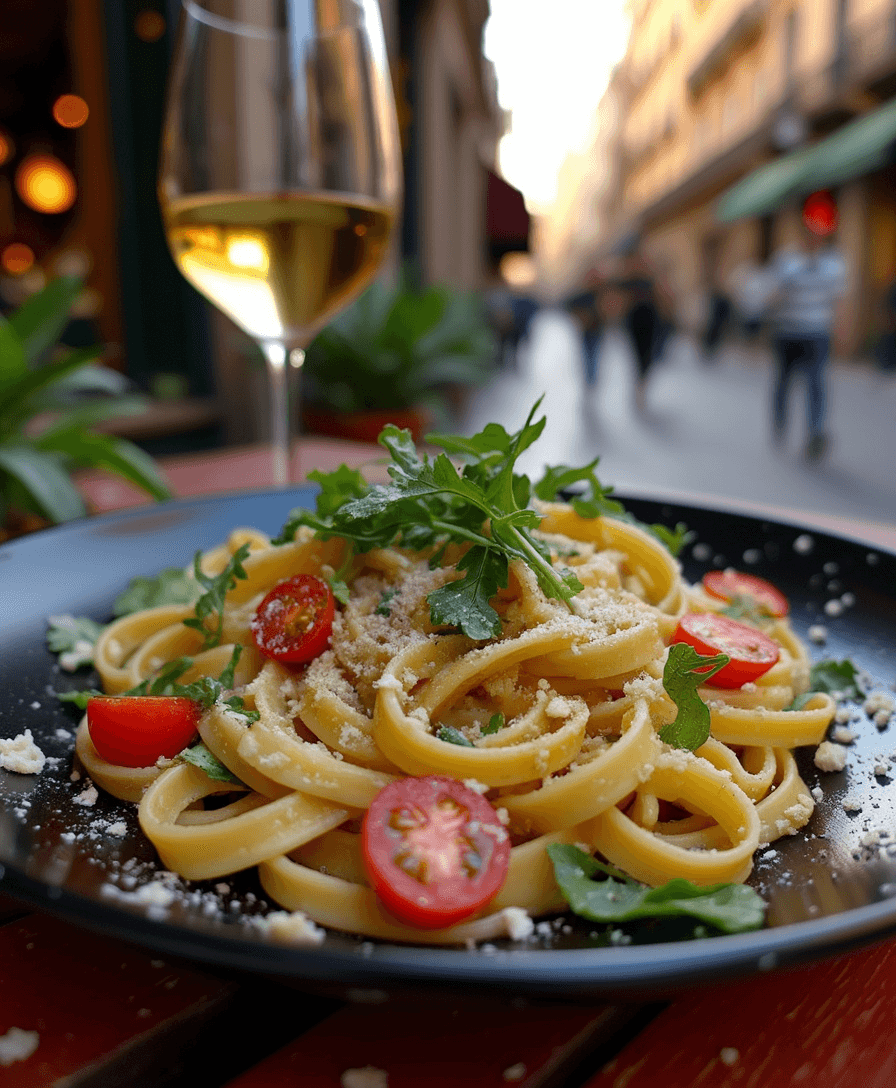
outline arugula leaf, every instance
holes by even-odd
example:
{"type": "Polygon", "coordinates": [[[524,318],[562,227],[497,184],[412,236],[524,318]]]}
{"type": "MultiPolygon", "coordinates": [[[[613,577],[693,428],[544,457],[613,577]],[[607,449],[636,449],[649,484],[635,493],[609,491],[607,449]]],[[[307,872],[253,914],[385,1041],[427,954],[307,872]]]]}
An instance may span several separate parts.
{"type": "Polygon", "coordinates": [[[205,590],[195,603],[195,617],[184,620],[184,624],[199,631],[203,636],[202,650],[219,645],[223,627],[223,610],[227,592],[236,586],[238,579],[246,579],[247,575],[241,563],[250,555],[249,543],[244,543],[232,556],[225,568],[218,575],[212,576],[206,575],[201,568],[201,552],[197,552],[194,558],[194,572],[197,583],[205,590]]]}
{"type": "Polygon", "coordinates": [[[766,904],[754,889],[742,884],[719,884],[701,887],[678,877],[657,888],[651,888],[598,861],[577,847],[569,844],[550,844],[547,850],[553,864],[555,879],[570,907],[576,914],[595,922],[616,923],[645,919],[680,916],[693,917],[726,933],[744,932],[760,928],[763,924],[766,904]],[[605,879],[595,879],[599,874],[605,879]]]}
{"type": "Polygon", "coordinates": [[[863,696],[857,682],[858,670],[854,663],[847,659],[838,662],[832,659],[827,659],[815,663],[812,667],[810,673],[810,690],[814,692],[842,693],[845,698],[857,700],[863,696]]]}
{"type": "Polygon", "coordinates": [[[815,694],[820,692],[842,695],[845,699],[862,700],[862,692],[858,684],[859,669],[848,658],[838,662],[832,659],[826,659],[813,664],[810,671],[809,690],[797,696],[787,709],[794,711],[802,710],[815,694]]]}
{"type": "Polygon", "coordinates": [[[435,735],[439,740],[459,746],[468,747],[475,747],[472,742],[463,735],[460,731],[453,727],[449,726],[442,726],[435,735]]]}
{"type": "Polygon", "coordinates": [[[60,666],[67,671],[74,671],[83,666],[92,665],[95,643],[104,629],[103,625],[88,617],[64,614],[49,617],[46,638],[47,646],[51,651],[60,655],[59,662],[60,666]]]}
{"type": "Polygon", "coordinates": [[[56,696],[59,701],[73,704],[83,711],[87,709],[87,704],[90,698],[103,696],[105,693],[97,689],[82,689],[82,690],[62,692],[56,692],[56,696]]]}
{"type": "Polygon", "coordinates": [[[203,771],[211,779],[217,781],[228,782],[238,785],[245,785],[201,742],[196,745],[185,749],[175,757],[175,762],[183,762],[191,764],[203,771]]]}
{"type": "Polygon", "coordinates": [[[196,601],[200,592],[200,584],[182,569],[169,568],[152,577],[138,576],[131,580],[128,587],[115,600],[113,610],[115,617],[125,616],[144,609],[166,604],[190,604],[196,601]]]}
{"type": "Polygon", "coordinates": [[[586,488],[571,495],[568,500],[575,512],[584,518],[608,516],[637,525],[649,532],[659,540],[673,556],[677,556],[681,550],[696,535],[680,521],[673,530],[661,524],[650,524],[639,521],[628,511],[620,501],[612,497],[613,487],[601,484],[594,471],[600,459],[596,457],[590,464],[581,468],[573,468],[563,465],[546,468],[543,476],[534,489],[536,496],[544,501],[552,501],[575,485],[584,483],[586,488]]]}
{"type": "MultiPolygon", "coordinates": [[[[494,422],[472,437],[429,434],[426,441],[443,449],[433,460],[418,451],[409,432],[388,424],[377,439],[389,455],[389,484],[366,484],[360,474],[343,466],[335,472],[310,474],[321,485],[314,511],[294,509],[274,543],[291,541],[300,527],[307,526],[324,538],[343,537],[357,552],[398,545],[429,553],[432,564],[439,562],[449,544],[468,546],[456,569],[464,576],[437,589],[428,598],[433,623],[459,629],[470,638],[481,640],[501,635],[500,619],[489,601],[507,583],[509,563],[522,560],[533,572],[544,595],[568,604],[583,587],[572,571],[553,568],[549,549],[533,535],[542,518],[529,504],[534,490],[528,477],[514,471],[517,460],[542,434],[547,418],[535,419],[542,400],[537,400],[520,430],[510,433],[494,422]],[[467,462],[456,468],[449,454],[467,462]]],[[[585,492],[570,501],[586,518],[606,513],[633,520],[596,477],[597,458],[582,468],[559,467],[548,469],[534,491],[541,498],[555,498],[558,491],[584,482],[585,492]]],[[[680,547],[688,534],[682,525],[673,530],[660,527],[669,549],[680,547]]]]}
{"type": "Polygon", "coordinates": [[[671,746],[694,751],[706,741],[710,734],[710,710],[697,694],[697,688],[717,673],[729,662],[730,658],[724,654],[709,656],[700,654],[687,643],[675,643],[669,647],[669,651],[663,674],[663,687],[679,710],[674,721],[661,728],[659,734],[660,739],[671,746]]]}
{"type": "Polygon", "coordinates": [[[481,729],[481,736],[490,735],[498,732],[505,726],[505,718],[503,713],[497,712],[491,716],[486,727],[481,729]]]}

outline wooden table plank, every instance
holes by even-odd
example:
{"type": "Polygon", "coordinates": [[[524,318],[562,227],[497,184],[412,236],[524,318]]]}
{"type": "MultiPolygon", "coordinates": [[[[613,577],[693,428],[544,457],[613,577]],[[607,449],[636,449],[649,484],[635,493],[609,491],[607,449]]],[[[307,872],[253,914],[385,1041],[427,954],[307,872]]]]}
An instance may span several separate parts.
{"type": "Polygon", "coordinates": [[[541,1088],[562,1083],[569,1070],[636,1015],[638,1007],[535,1005],[517,1001],[499,1002],[472,998],[438,999],[426,997],[416,1001],[404,998],[374,1006],[350,1004],[247,1072],[227,1083],[226,1088],[409,1088],[508,1088],[541,1088]]]}
{"type": "Polygon", "coordinates": [[[588,1088],[720,1088],[893,1088],[896,1076],[896,941],[815,965],[688,994],[675,1001],[598,1074],[586,1083],[588,1088]]]}
{"type": "Polygon", "coordinates": [[[237,986],[196,969],[172,964],[117,940],[80,930],[47,915],[31,914],[0,928],[0,1036],[8,1041],[6,1050],[0,1045],[0,1080],[5,1088],[35,1088],[134,1085],[147,1069],[156,1069],[151,1083],[161,1083],[163,1068],[176,1062],[180,1046],[186,1045],[200,1023],[234,996],[237,986]],[[11,1029],[27,1033],[35,1048],[25,1060],[17,1060],[7,1052],[18,1034],[11,1029]]]}

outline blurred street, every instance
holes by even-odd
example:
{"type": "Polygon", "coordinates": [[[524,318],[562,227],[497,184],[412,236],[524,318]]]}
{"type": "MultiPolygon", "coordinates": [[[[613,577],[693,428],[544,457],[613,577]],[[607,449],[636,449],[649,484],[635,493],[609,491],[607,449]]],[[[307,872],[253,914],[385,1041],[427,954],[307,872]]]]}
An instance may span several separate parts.
{"type": "Polygon", "coordinates": [[[834,362],[829,371],[829,427],[832,445],[824,460],[811,464],[804,459],[806,400],[803,384],[795,383],[791,394],[788,443],[777,450],[770,440],[771,359],[764,347],[753,352],[737,344],[723,349],[716,362],[704,362],[690,339],[675,337],[649,376],[646,413],[639,415],[634,408],[631,353],[623,333],[613,328],[605,335],[595,387],[583,389],[581,344],[575,328],[566,313],[545,309],[535,319],[528,343],[522,345],[516,368],[506,367],[471,399],[460,429],[470,435],[493,419],[511,430],[519,428],[536,398],[544,393],[543,409],[549,419],[541,441],[521,459],[520,468],[534,474],[546,463],[583,464],[599,454],[599,478],[622,494],[668,497],[710,505],[762,503],[780,509],[782,518],[804,512],[892,524],[896,521],[896,377],[881,375],[870,363],[834,362]]]}

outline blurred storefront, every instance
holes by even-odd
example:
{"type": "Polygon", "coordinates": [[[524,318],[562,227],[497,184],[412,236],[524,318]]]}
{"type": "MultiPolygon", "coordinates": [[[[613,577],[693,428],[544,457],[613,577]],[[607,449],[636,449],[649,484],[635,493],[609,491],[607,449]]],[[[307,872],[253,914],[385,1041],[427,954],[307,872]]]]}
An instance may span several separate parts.
{"type": "MultiPolygon", "coordinates": [[[[848,355],[864,352],[874,331],[880,300],[896,276],[896,3],[887,0],[707,0],[635,0],[628,49],[618,69],[614,93],[626,95],[614,141],[621,176],[612,196],[619,220],[636,225],[647,252],[674,275],[680,324],[696,329],[702,321],[711,286],[725,283],[743,262],[762,262],[797,235],[802,198],[818,188],[830,189],[840,209],[839,243],[849,262],[852,277],[837,346],[848,355]]],[[[608,216],[597,249],[609,252],[614,241],[608,216]]]]}

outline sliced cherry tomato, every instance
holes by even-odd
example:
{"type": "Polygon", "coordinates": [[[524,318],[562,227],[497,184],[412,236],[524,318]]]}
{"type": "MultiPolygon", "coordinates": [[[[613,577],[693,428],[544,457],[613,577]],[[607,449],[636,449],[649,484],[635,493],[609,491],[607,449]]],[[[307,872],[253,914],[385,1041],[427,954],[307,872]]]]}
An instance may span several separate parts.
{"type": "Polygon", "coordinates": [[[160,757],[171,758],[187,747],[196,734],[202,707],[190,698],[167,696],[123,696],[119,697],[95,697],[88,700],[87,707],[88,732],[98,753],[105,761],[119,766],[134,767],[152,766],[160,757]]]}
{"type": "Polygon", "coordinates": [[[510,854],[510,839],[489,802],[459,781],[441,775],[397,779],[378,792],[362,821],[362,843],[365,862],[371,885],[388,911],[404,922],[422,928],[448,927],[469,917],[493,898],[506,878],[510,854]]]}
{"type": "Polygon", "coordinates": [[[789,603],[786,597],[774,586],[764,578],[730,569],[710,571],[703,576],[702,583],[707,593],[723,601],[731,602],[737,597],[748,598],[754,602],[759,610],[773,617],[783,617],[789,613],[789,603]]]}
{"type": "Polygon", "coordinates": [[[329,585],[318,577],[308,574],[299,574],[273,588],[260,603],[250,624],[255,643],[263,655],[283,663],[298,664],[307,662],[318,656],[328,646],[335,609],[334,597],[329,585]]]}
{"type": "Polygon", "coordinates": [[[738,688],[766,673],[778,660],[780,653],[778,645],[760,630],[727,617],[712,613],[686,613],[681,618],[672,638],[673,643],[682,642],[690,644],[698,653],[711,656],[724,652],[731,660],[708,681],[708,685],[724,688],[738,688]]]}

